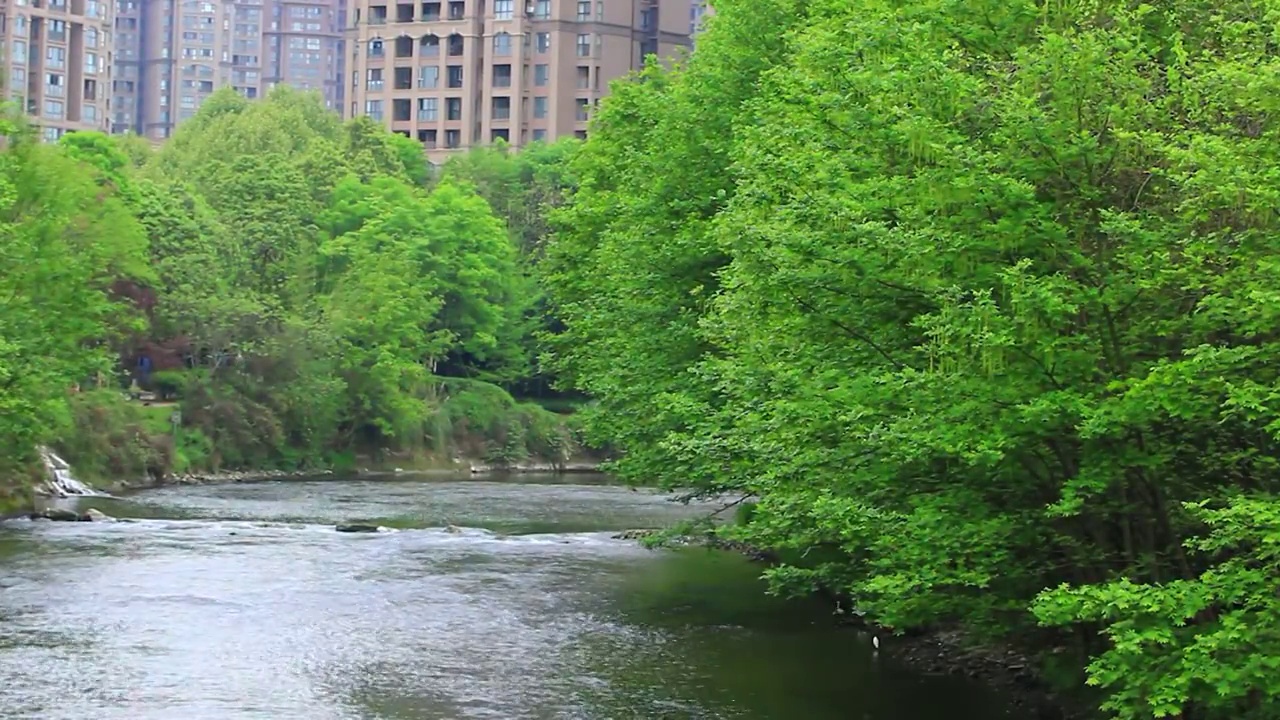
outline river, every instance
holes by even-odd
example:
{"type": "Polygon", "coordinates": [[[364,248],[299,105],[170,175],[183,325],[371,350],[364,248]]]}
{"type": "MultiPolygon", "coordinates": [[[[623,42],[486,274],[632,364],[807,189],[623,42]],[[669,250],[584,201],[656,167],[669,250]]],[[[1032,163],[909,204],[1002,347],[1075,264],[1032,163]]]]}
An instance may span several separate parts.
{"type": "Polygon", "coordinates": [[[136,522],[103,523],[6,522],[0,525],[0,718],[54,720],[621,720],[625,719],[844,720],[975,720],[1014,716],[998,696],[958,679],[922,676],[894,664],[892,638],[876,653],[865,634],[836,625],[820,603],[784,603],[763,594],[757,566],[733,554],[696,549],[653,552],[611,537],[611,531],[660,525],[702,511],[588,476],[528,477],[505,481],[459,479],[286,481],[156,489],[121,499],[92,498],[79,502],[136,522]],[[399,530],[375,534],[338,534],[333,524],[367,519],[399,530]]]}

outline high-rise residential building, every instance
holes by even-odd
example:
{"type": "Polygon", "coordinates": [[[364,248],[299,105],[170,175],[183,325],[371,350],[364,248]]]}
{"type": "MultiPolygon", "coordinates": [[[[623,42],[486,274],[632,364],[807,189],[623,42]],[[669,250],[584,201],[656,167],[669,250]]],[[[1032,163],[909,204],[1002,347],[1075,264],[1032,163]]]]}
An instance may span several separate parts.
{"type": "Polygon", "coordinates": [[[116,66],[112,126],[115,132],[131,131],[152,139],[166,139],[180,122],[194,115],[203,101],[216,90],[229,85],[248,98],[260,97],[277,84],[323,92],[327,105],[338,112],[343,104],[344,48],[342,0],[116,0],[116,66]]]}
{"type": "Polygon", "coordinates": [[[671,57],[690,45],[691,0],[351,0],[346,116],[367,115],[386,124],[391,130],[421,140],[432,162],[441,162],[451,151],[502,139],[514,147],[568,135],[585,136],[588,118],[613,80],[641,67],[645,56],[671,57]]]}
{"type": "Polygon", "coordinates": [[[690,32],[691,36],[696,36],[704,27],[704,19],[714,14],[709,0],[692,0],[690,10],[690,32]]]}
{"type": "Polygon", "coordinates": [[[3,80],[6,94],[17,101],[47,140],[55,140],[66,132],[109,129],[109,90],[112,73],[110,0],[1,0],[0,6],[0,52],[7,75],[3,80]]]}

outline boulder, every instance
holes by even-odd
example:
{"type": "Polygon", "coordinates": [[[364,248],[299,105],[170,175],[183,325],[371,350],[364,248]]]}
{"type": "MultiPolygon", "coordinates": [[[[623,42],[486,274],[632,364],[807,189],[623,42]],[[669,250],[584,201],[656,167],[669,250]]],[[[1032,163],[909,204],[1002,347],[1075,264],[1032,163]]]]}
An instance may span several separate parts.
{"type": "Polygon", "coordinates": [[[107,515],[101,511],[94,508],[90,508],[81,516],[81,520],[96,522],[115,522],[115,518],[107,515]]]}
{"type": "Polygon", "coordinates": [[[75,522],[81,520],[81,515],[72,510],[60,508],[49,508],[40,512],[31,514],[31,519],[45,519],[55,521],[75,522]]]}
{"type": "Polygon", "coordinates": [[[348,523],[335,525],[335,530],[339,532],[352,533],[375,533],[379,532],[379,527],[375,525],[363,523],[348,523]]]}

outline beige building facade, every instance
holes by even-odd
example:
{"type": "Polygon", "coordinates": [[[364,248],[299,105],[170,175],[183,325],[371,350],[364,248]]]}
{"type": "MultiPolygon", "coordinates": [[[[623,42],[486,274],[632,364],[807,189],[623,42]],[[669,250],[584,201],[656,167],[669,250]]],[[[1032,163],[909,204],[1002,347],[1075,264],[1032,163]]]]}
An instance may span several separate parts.
{"type": "Polygon", "coordinates": [[[112,8],[109,0],[0,0],[0,52],[4,59],[6,94],[22,108],[46,139],[52,141],[69,132],[85,130],[109,131],[112,66],[112,8]]]}
{"type": "Polygon", "coordinates": [[[502,140],[515,147],[570,135],[585,136],[589,115],[607,91],[609,82],[641,67],[645,56],[672,57],[690,46],[691,0],[350,0],[345,117],[368,115],[393,130],[421,141],[432,162],[442,162],[452,151],[502,140]]]}
{"type": "Polygon", "coordinates": [[[112,131],[132,132],[157,141],[169,137],[180,122],[194,115],[205,99],[218,89],[229,85],[248,98],[261,97],[278,83],[323,93],[327,105],[337,113],[343,105],[344,47],[342,0],[116,0],[116,74],[113,90],[112,131]]]}

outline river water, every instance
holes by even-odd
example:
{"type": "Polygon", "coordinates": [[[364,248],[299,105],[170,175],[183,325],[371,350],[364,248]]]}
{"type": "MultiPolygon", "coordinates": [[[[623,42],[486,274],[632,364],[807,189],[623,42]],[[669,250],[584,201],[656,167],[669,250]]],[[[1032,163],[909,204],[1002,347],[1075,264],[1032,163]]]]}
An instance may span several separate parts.
{"type": "Polygon", "coordinates": [[[921,676],[894,665],[892,639],[876,654],[866,634],[835,626],[821,604],[785,603],[763,595],[758,567],[733,554],[696,549],[653,552],[611,537],[611,531],[661,525],[704,510],[586,476],[528,477],[506,482],[459,479],[289,481],[157,489],[123,499],[81,501],[134,523],[0,523],[0,718],[54,720],[621,720],[625,719],[846,720],[975,720],[1012,716],[998,697],[957,679],[921,676]],[[335,522],[370,520],[398,530],[375,534],[337,534],[335,522]]]}

